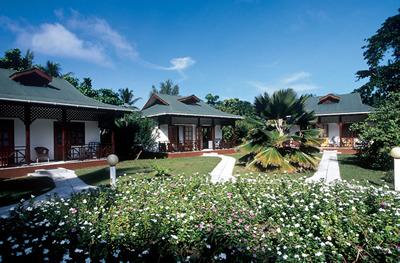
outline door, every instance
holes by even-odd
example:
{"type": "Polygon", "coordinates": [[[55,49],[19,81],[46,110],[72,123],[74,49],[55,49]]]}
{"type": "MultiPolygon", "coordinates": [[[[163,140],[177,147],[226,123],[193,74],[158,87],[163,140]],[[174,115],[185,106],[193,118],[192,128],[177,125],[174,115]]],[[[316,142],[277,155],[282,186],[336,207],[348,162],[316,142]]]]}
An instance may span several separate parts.
{"type": "Polygon", "coordinates": [[[168,136],[170,143],[177,144],[179,141],[179,131],[178,126],[169,126],[168,136]]]}
{"type": "MultiPolygon", "coordinates": [[[[84,123],[72,122],[74,123],[68,123],[67,127],[67,131],[66,135],[67,139],[66,147],[69,149],[72,146],[84,145],[85,143],[85,134],[84,123]]],[[[57,122],[54,122],[54,159],[57,160],[62,160],[63,158],[63,154],[62,133],[62,127],[61,123],[57,122]]]]}
{"type": "Polygon", "coordinates": [[[54,122],[54,160],[62,160],[63,158],[63,153],[62,136],[62,127],[61,123],[57,122],[54,122]]]}
{"type": "Polygon", "coordinates": [[[203,149],[207,149],[211,148],[209,146],[209,141],[213,140],[212,139],[212,131],[211,127],[204,127],[202,128],[203,138],[203,149]]]}
{"type": "Polygon", "coordinates": [[[10,165],[14,163],[13,157],[14,145],[14,121],[12,120],[0,120],[0,166],[6,166],[10,165]]]}

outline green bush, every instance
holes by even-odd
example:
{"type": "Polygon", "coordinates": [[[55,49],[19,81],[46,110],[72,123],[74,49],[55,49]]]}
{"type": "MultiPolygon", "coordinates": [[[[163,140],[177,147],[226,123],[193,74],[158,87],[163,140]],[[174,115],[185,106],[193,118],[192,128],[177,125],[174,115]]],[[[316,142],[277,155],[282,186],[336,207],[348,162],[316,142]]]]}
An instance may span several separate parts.
{"type": "Polygon", "coordinates": [[[383,104],[373,112],[369,114],[365,122],[354,124],[350,128],[359,132],[359,136],[363,142],[362,146],[363,151],[359,153],[360,160],[368,166],[374,168],[386,170],[393,168],[393,159],[390,154],[391,149],[395,146],[400,146],[400,134],[399,130],[400,122],[400,93],[391,93],[391,97],[387,98],[383,104]]]}
{"type": "Polygon", "coordinates": [[[255,175],[243,175],[237,178],[237,183],[213,184],[207,182],[211,177],[195,175],[191,176],[172,176],[167,178],[119,180],[115,189],[104,187],[74,195],[69,199],[51,198],[37,206],[20,207],[12,212],[10,219],[1,219],[0,242],[1,259],[5,262],[27,261],[32,262],[173,262],[213,262],[217,261],[234,262],[274,262],[279,261],[346,262],[354,261],[373,262],[397,262],[400,257],[400,194],[381,188],[356,186],[343,181],[332,186],[321,183],[306,183],[304,178],[292,182],[289,177],[282,179],[271,179],[267,176],[255,175]]]}

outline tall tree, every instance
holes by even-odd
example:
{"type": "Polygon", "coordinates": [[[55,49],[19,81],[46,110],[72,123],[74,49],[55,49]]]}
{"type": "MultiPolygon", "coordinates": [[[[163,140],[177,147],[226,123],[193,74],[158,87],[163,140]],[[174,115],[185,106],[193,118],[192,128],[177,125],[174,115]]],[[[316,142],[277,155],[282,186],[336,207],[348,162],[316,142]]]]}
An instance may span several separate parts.
{"type": "Polygon", "coordinates": [[[271,96],[266,93],[256,97],[254,103],[256,114],[256,118],[254,121],[255,128],[250,131],[248,137],[243,145],[238,147],[247,154],[241,159],[247,162],[247,168],[258,171],[263,170],[267,170],[275,172],[281,172],[294,173],[309,170],[315,170],[317,167],[317,158],[312,154],[319,151],[317,147],[322,140],[317,138],[320,133],[320,129],[307,129],[305,125],[309,126],[315,122],[316,118],[313,112],[308,112],[305,108],[305,102],[308,97],[306,96],[297,97],[296,93],[291,89],[277,91],[271,96]],[[303,128],[295,135],[290,135],[289,131],[292,125],[299,125],[303,128]],[[298,145],[296,147],[291,147],[292,142],[298,145]]]}
{"type": "Polygon", "coordinates": [[[205,98],[207,101],[206,103],[212,106],[214,106],[218,103],[219,97],[218,95],[213,96],[210,92],[209,94],[206,95],[205,98]]]}
{"type": "Polygon", "coordinates": [[[153,84],[152,89],[150,96],[155,93],[158,93],[170,95],[179,95],[179,86],[176,84],[175,86],[172,81],[168,79],[166,82],[161,82],[158,90],[153,84]]]}
{"type": "Polygon", "coordinates": [[[60,63],[56,63],[48,61],[47,60],[46,65],[44,68],[44,72],[51,77],[60,77],[61,75],[61,67],[60,63]]]}
{"type": "Polygon", "coordinates": [[[97,95],[93,98],[104,103],[110,104],[113,105],[122,105],[123,103],[121,99],[119,98],[119,94],[110,89],[101,89],[97,90],[97,95]]]}
{"type": "Polygon", "coordinates": [[[5,52],[4,58],[0,58],[0,68],[5,68],[20,71],[31,69],[33,66],[34,53],[28,49],[25,56],[21,58],[21,51],[17,48],[15,49],[11,49],[5,52]]]}
{"type": "Polygon", "coordinates": [[[123,118],[116,119],[115,123],[118,128],[116,132],[116,147],[119,154],[120,158],[125,159],[138,159],[143,150],[147,150],[154,147],[157,135],[154,131],[156,124],[153,119],[148,118],[142,115],[141,111],[136,111],[130,114],[126,114],[123,118]]]}
{"type": "Polygon", "coordinates": [[[119,91],[120,97],[123,103],[124,107],[128,107],[128,104],[131,108],[138,109],[136,106],[131,106],[135,103],[140,99],[142,99],[141,97],[134,99],[133,100],[134,94],[133,96],[133,91],[128,89],[129,88],[124,88],[126,89],[119,89],[119,91]]]}
{"type": "Polygon", "coordinates": [[[400,145],[400,134],[399,130],[400,124],[400,93],[392,93],[390,97],[382,103],[380,107],[376,108],[375,111],[371,112],[365,121],[352,125],[351,128],[357,131],[361,140],[361,145],[363,150],[358,155],[363,164],[370,167],[385,170],[393,168],[393,159],[390,155],[391,148],[400,145]]]}
{"type": "Polygon", "coordinates": [[[368,44],[361,48],[366,49],[363,54],[369,68],[366,70],[361,70],[356,73],[359,80],[366,78],[370,80],[365,84],[354,91],[361,94],[364,103],[377,107],[387,98],[390,96],[390,92],[400,92],[400,14],[388,18],[382,25],[376,34],[366,40],[368,44]]]}

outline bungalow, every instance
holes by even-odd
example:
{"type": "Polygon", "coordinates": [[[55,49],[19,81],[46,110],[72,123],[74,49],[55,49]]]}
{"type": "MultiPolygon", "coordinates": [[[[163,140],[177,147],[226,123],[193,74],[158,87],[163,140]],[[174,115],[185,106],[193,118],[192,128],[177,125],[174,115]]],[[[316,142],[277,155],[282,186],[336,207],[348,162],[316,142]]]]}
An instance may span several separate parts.
{"type": "Polygon", "coordinates": [[[194,95],[185,97],[162,94],[156,94],[152,95],[142,110],[144,116],[154,119],[158,125],[156,129],[158,146],[154,151],[163,152],[197,151],[205,149],[214,149],[230,148],[234,147],[235,135],[235,120],[245,119],[243,117],[223,112],[216,109],[203,102],[194,95]],[[222,126],[233,126],[233,141],[222,141],[222,126]]]}
{"type": "MultiPolygon", "coordinates": [[[[358,134],[350,129],[351,124],[364,121],[370,112],[374,110],[373,107],[363,104],[359,93],[352,93],[350,94],[334,95],[330,94],[323,96],[310,97],[307,101],[306,110],[314,111],[317,117],[317,121],[316,125],[323,130],[323,133],[319,136],[325,140],[321,145],[321,147],[334,147],[357,148],[358,134]]],[[[292,128],[291,133],[301,129],[297,126],[292,128]]]]}
{"type": "Polygon", "coordinates": [[[39,157],[47,157],[52,160],[62,160],[96,158],[102,157],[113,152],[115,148],[113,127],[115,118],[130,112],[132,110],[116,106],[105,104],[87,97],[81,93],[67,81],[59,78],[52,78],[37,69],[33,69],[21,72],[5,69],[0,69],[0,167],[11,166],[17,164],[29,163],[39,157]],[[110,130],[108,140],[101,137],[101,131],[110,130]]]}

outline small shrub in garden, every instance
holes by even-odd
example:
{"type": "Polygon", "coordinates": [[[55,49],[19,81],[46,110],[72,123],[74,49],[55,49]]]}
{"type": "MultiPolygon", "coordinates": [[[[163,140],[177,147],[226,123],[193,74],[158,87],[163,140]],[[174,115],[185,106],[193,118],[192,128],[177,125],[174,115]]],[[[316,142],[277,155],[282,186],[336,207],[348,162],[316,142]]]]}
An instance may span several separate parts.
{"type": "Polygon", "coordinates": [[[74,195],[67,199],[53,197],[35,207],[31,204],[25,208],[21,207],[12,212],[10,219],[1,219],[0,240],[1,258],[3,262],[27,261],[32,262],[194,262],[274,262],[279,261],[350,262],[397,262],[400,257],[400,195],[383,188],[356,186],[344,181],[331,186],[320,183],[306,183],[304,178],[294,181],[289,178],[271,179],[267,176],[245,175],[238,177],[236,183],[210,184],[207,177],[195,174],[191,176],[175,176],[150,179],[127,178],[118,182],[115,189],[104,187],[74,195]]]}

